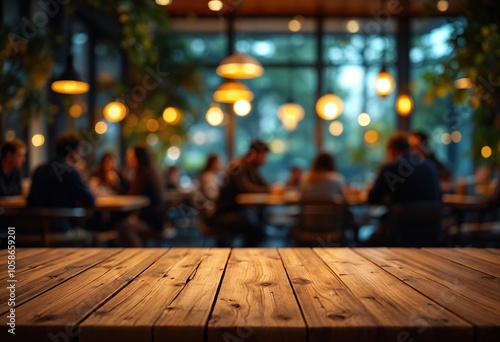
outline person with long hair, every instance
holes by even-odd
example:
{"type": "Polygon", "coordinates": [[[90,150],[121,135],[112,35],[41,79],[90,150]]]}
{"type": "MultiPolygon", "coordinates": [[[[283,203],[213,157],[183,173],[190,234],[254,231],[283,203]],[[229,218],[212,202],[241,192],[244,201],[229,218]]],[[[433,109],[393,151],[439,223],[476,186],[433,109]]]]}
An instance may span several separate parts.
{"type": "Polygon", "coordinates": [[[140,247],[141,243],[140,234],[152,231],[159,231],[163,229],[162,194],[162,183],[161,178],[155,166],[149,150],[142,146],[135,146],[127,150],[127,164],[134,172],[134,176],[128,194],[131,195],[140,195],[148,197],[150,201],[149,206],[141,210],[138,216],[130,215],[126,219],[119,223],[119,230],[122,241],[126,246],[133,247],[140,247]]]}
{"type": "Polygon", "coordinates": [[[90,179],[90,183],[95,185],[100,191],[104,191],[105,193],[122,194],[127,193],[129,185],[125,178],[119,170],[117,164],[117,159],[114,153],[108,151],[103,154],[100,161],[99,168],[93,172],[90,179]]]}
{"type": "Polygon", "coordinates": [[[335,160],[333,156],[326,152],[321,152],[317,154],[312,163],[311,169],[303,175],[301,182],[301,196],[304,201],[310,198],[319,199],[317,198],[330,199],[338,196],[342,199],[346,198],[344,194],[345,182],[344,177],[339,173],[337,171],[335,160]]]}

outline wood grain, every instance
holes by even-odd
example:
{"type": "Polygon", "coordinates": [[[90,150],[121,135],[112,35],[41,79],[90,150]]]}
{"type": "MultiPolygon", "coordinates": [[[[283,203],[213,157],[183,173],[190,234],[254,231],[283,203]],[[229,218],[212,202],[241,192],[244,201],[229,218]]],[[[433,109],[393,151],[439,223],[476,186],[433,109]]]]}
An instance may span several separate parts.
{"type": "Polygon", "coordinates": [[[234,341],[238,340],[251,341],[306,341],[306,327],[279,255],[276,249],[251,249],[234,249],[231,254],[222,283],[208,327],[208,341],[234,341]]]}
{"type": "MultiPolygon", "coordinates": [[[[321,249],[315,248],[314,250],[328,265],[335,273],[348,287],[374,317],[379,325],[379,332],[378,339],[385,341],[403,341],[440,340],[473,341],[473,326],[447,311],[433,301],[427,298],[370,261],[351,250],[346,248],[329,248],[321,249]]],[[[370,252],[375,249],[369,249],[366,253],[370,252]]]]}
{"type": "Polygon", "coordinates": [[[230,249],[226,248],[222,249],[212,249],[206,254],[187,284],[177,296],[163,311],[161,315],[156,322],[154,328],[154,341],[167,341],[171,342],[194,341],[203,341],[206,328],[218,288],[230,254],[230,249]]]}
{"type": "MultiPolygon", "coordinates": [[[[479,257],[480,254],[485,254],[485,252],[475,251],[480,253],[473,253],[471,254],[467,253],[463,253],[459,250],[454,250],[447,248],[426,248],[425,251],[434,254],[438,256],[463,265],[471,268],[494,276],[500,279],[500,264],[496,264],[479,257]],[[476,254],[476,257],[472,256],[476,254]]],[[[490,254],[487,251],[486,254],[490,254]]]]}
{"type": "MultiPolygon", "coordinates": [[[[71,252],[70,256],[65,254],[66,251],[61,251],[61,258],[52,259],[45,262],[40,258],[35,267],[28,266],[26,271],[18,273],[16,277],[18,286],[16,292],[16,305],[18,306],[73,277],[91,267],[104,259],[109,257],[121,251],[117,249],[108,249],[104,250],[94,249],[69,249],[71,252]]],[[[9,308],[7,304],[8,293],[3,291],[0,295],[0,313],[8,312],[9,308]]]]}
{"type": "Polygon", "coordinates": [[[78,336],[79,332],[77,326],[81,321],[119,291],[165,253],[165,249],[126,249],[104,260],[98,264],[63,283],[51,290],[40,295],[17,308],[16,312],[18,312],[16,337],[21,341],[37,341],[70,340],[74,336],[78,336]]]}
{"type": "Polygon", "coordinates": [[[308,341],[326,341],[330,340],[341,341],[376,341],[377,335],[377,325],[374,318],[348,288],[317,255],[310,249],[300,248],[280,249],[279,252],[306,321],[308,332],[308,341]]]}
{"type": "Polygon", "coordinates": [[[441,258],[437,258],[424,250],[395,248],[391,249],[360,250],[356,251],[373,261],[408,285],[442,306],[475,326],[475,340],[480,341],[496,341],[500,333],[500,310],[500,279],[441,258]]]}
{"type": "Polygon", "coordinates": [[[456,253],[469,255],[469,256],[487,261],[489,263],[497,265],[500,265],[500,251],[497,252],[496,250],[492,249],[488,249],[466,248],[459,248],[457,249],[452,249],[457,252],[456,253]]]}
{"type": "MultiPolygon", "coordinates": [[[[171,251],[155,262],[152,266],[133,281],[121,292],[100,308],[81,325],[80,342],[93,341],[152,341],[153,331],[153,326],[168,307],[172,305],[181,293],[191,285],[191,281],[195,278],[201,266],[206,260],[210,253],[209,249],[189,248],[180,248],[171,251]]],[[[200,310],[209,311],[213,302],[191,303],[191,306],[206,304],[200,310]]],[[[217,287],[220,278],[212,279],[217,287]]],[[[207,321],[206,317],[203,322],[192,322],[205,325],[207,321]]],[[[227,259],[227,254],[226,258],[219,267],[224,265],[227,259]]]]}

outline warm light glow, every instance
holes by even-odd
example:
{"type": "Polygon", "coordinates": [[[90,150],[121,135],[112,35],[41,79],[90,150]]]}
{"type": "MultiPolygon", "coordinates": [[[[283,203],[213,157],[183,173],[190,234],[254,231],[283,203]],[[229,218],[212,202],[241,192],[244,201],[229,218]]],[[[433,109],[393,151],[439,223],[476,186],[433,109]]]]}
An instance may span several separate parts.
{"type": "Polygon", "coordinates": [[[472,82],[470,78],[466,77],[464,78],[457,79],[454,83],[454,86],[458,89],[468,89],[472,88],[472,82]]]}
{"type": "Polygon", "coordinates": [[[219,0],[210,0],[208,3],[208,8],[211,10],[216,12],[221,10],[223,7],[223,2],[219,0]]]}
{"type": "Polygon", "coordinates": [[[73,80],[56,80],[51,85],[51,89],[55,92],[65,94],[81,94],[89,92],[89,83],[73,80]]]}
{"type": "Polygon", "coordinates": [[[451,140],[455,143],[456,143],[460,142],[462,138],[462,134],[458,131],[453,131],[451,134],[451,140]]]}
{"type": "Polygon", "coordinates": [[[197,145],[203,145],[206,141],[206,136],[204,132],[200,131],[197,131],[193,136],[193,142],[197,145]]]}
{"type": "Polygon", "coordinates": [[[107,130],[107,124],[103,121],[98,121],[95,125],[94,130],[95,128],[96,133],[100,134],[104,134],[107,130]]]}
{"type": "Polygon", "coordinates": [[[492,149],[488,146],[483,146],[481,150],[481,154],[483,158],[489,158],[492,154],[492,149]]]}
{"type": "Polygon", "coordinates": [[[341,98],[333,94],[329,93],[324,95],[319,98],[316,104],[316,111],[319,117],[325,120],[333,120],[337,118],[342,114],[343,110],[343,102],[341,98]]]}
{"type": "Polygon", "coordinates": [[[289,102],[284,104],[278,108],[278,118],[282,121],[283,125],[287,130],[291,130],[295,129],[298,123],[304,118],[305,112],[302,106],[293,102],[289,102]]]}
{"type": "Polygon", "coordinates": [[[77,104],[73,104],[69,109],[69,115],[74,118],[77,118],[81,116],[83,112],[83,109],[81,105],[77,104]]]}
{"type": "Polygon", "coordinates": [[[162,116],[164,121],[169,124],[171,125],[175,125],[179,124],[182,120],[183,119],[183,115],[179,108],[175,107],[167,107],[163,112],[162,116]]]}
{"type": "Polygon", "coordinates": [[[343,132],[343,125],[341,122],[337,121],[332,121],[329,126],[329,131],[331,135],[336,136],[340,136],[343,132]]]}
{"type": "Polygon", "coordinates": [[[451,143],[451,136],[450,134],[446,132],[441,135],[441,142],[446,145],[447,145],[451,143]]]}
{"type": "Polygon", "coordinates": [[[413,101],[411,97],[407,94],[400,94],[397,99],[396,102],[396,109],[397,113],[401,116],[406,116],[410,115],[413,109],[413,101]]]}
{"type": "Polygon", "coordinates": [[[34,147],[39,147],[43,145],[45,141],[45,138],[43,134],[36,134],[32,136],[31,142],[34,147]]]}
{"type": "Polygon", "coordinates": [[[444,0],[441,0],[437,2],[436,6],[438,10],[438,11],[443,12],[447,11],[449,7],[449,5],[448,1],[444,0]]]}
{"type": "Polygon", "coordinates": [[[223,122],[224,118],[224,114],[221,109],[217,104],[212,104],[210,108],[208,110],[206,114],[206,119],[208,123],[212,126],[218,126],[223,122]]]}
{"type": "Polygon", "coordinates": [[[241,53],[237,53],[232,55],[225,58],[220,64],[216,70],[216,73],[221,77],[229,79],[249,79],[258,77],[262,75],[264,71],[263,67],[257,60],[250,56],[241,53]]]}
{"type": "Polygon", "coordinates": [[[151,133],[147,135],[146,140],[147,144],[151,146],[153,146],[157,144],[159,140],[158,136],[154,133],[151,133]]]}
{"type": "Polygon", "coordinates": [[[292,32],[296,32],[300,31],[300,30],[302,26],[301,22],[295,18],[291,20],[290,20],[288,24],[288,29],[292,32]]]}
{"type": "Polygon", "coordinates": [[[152,132],[156,132],[158,130],[159,126],[159,124],[157,120],[153,118],[149,119],[148,120],[146,123],[146,127],[148,131],[152,132]]]}
{"type": "Polygon", "coordinates": [[[240,100],[245,100],[249,102],[253,100],[254,96],[253,94],[246,86],[239,82],[235,81],[226,81],[218,87],[214,93],[213,98],[215,101],[223,103],[234,103],[240,100]]]}
{"type": "Polygon", "coordinates": [[[356,20],[349,20],[346,24],[346,28],[348,32],[352,33],[356,33],[360,30],[360,26],[358,21],[356,20]]]}
{"type": "Polygon", "coordinates": [[[5,140],[8,141],[13,141],[11,140],[15,139],[16,134],[15,131],[12,130],[8,130],[5,135],[5,140]]]}
{"type": "Polygon", "coordinates": [[[176,146],[172,146],[168,148],[167,153],[167,157],[170,159],[175,161],[176,160],[180,157],[181,153],[180,148],[176,146]]]}
{"type": "Polygon", "coordinates": [[[371,121],[369,114],[365,113],[361,113],[358,117],[358,122],[360,126],[365,127],[369,125],[371,121]]]}
{"type": "Polygon", "coordinates": [[[277,140],[273,140],[270,144],[270,148],[271,152],[277,154],[281,154],[285,152],[286,148],[286,144],[283,140],[279,139],[275,139],[277,140]]]}
{"type": "Polygon", "coordinates": [[[379,137],[379,135],[377,131],[373,130],[369,130],[365,133],[364,138],[365,142],[368,144],[373,144],[377,142],[379,137]]]}
{"type": "Polygon", "coordinates": [[[380,96],[384,98],[387,96],[393,91],[395,83],[392,77],[387,71],[385,67],[383,67],[380,72],[377,78],[375,87],[376,93],[380,96]]]}
{"type": "Polygon", "coordinates": [[[110,122],[119,122],[125,118],[128,112],[128,109],[126,105],[121,102],[116,101],[112,101],[105,106],[103,112],[104,118],[110,122]]]}
{"type": "Polygon", "coordinates": [[[155,3],[162,6],[166,6],[171,4],[172,2],[172,0],[154,0],[157,2],[155,3]]]}
{"type": "Polygon", "coordinates": [[[249,114],[251,110],[252,107],[250,102],[246,100],[239,100],[235,102],[233,106],[234,113],[240,116],[245,116],[249,114]]]}

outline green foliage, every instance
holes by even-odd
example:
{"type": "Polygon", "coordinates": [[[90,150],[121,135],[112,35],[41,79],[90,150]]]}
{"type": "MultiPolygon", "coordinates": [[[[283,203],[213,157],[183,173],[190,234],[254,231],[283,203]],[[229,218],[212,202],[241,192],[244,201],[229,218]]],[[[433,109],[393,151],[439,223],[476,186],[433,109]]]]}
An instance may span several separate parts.
{"type": "Polygon", "coordinates": [[[451,93],[452,100],[456,103],[468,103],[473,109],[473,121],[474,127],[472,155],[476,160],[482,160],[481,153],[481,148],[486,145],[492,148],[493,156],[485,161],[491,163],[500,162],[500,97],[498,93],[500,84],[500,40],[498,10],[498,5],[495,1],[482,0],[478,1],[468,1],[466,5],[466,18],[452,21],[454,29],[449,41],[455,54],[443,63],[443,71],[438,74],[426,75],[432,83],[425,96],[427,100],[431,101],[437,97],[443,97],[447,93],[451,93]],[[459,78],[470,78],[472,86],[470,89],[457,89],[453,84],[459,78]]]}
{"type": "Polygon", "coordinates": [[[21,25],[10,26],[0,25],[0,112],[9,114],[15,111],[19,110],[24,121],[30,117],[45,113],[47,107],[44,95],[41,91],[52,73],[53,65],[52,50],[46,34],[41,31],[29,39],[24,38],[21,29],[21,25]]]}

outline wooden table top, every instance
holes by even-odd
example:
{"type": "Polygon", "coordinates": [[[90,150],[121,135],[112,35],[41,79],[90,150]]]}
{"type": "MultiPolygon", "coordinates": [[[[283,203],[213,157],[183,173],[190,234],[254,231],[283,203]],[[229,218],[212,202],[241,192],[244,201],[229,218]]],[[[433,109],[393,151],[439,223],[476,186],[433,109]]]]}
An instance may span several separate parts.
{"type": "MultiPolygon", "coordinates": [[[[145,207],[149,205],[150,201],[147,197],[143,196],[127,195],[109,195],[105,196],[97,196],[94,210],[99,211],[115,211],[113,212],[121,211],[123,212],[137,210],[145,207]]],[[[0,197],[0,207],[7,208],[24,208],[26,205],[26,198],[22,195],[20,196],[0,197]]]]}
{"type": "MultiPolygon", "coordinates": [[[[245,205],[266,206],[275,205],[298,204],[300,199],[300,193],[295,191],[291,192],[286,192],[283,194],[259,193],[244,193],[237,195],[236,199],[239,204],[245,205]]],[[[451,207],[459,209],[479,209],[484,208],[486,204],[485,197],[481,196],[468,196],[452,194],[444,194],[442,198],[444,204],[451,207]]],[[[350,194],[346,196],[347,202],[352,205],[367,204],[367,193],[361,193],[359,194],[350,194]]]]}
{"type": "MultiPolygon", "coordinates": [[[[497,341],[500,334],[500,250],[494,249],[312,248],[259,249],[197,248],[153,249],[39,248],[33,249],[17,249],[15,278],[7,278],[7,250],[0,250],[0,259],[4,260],[0,275],[4,285],[15,279],[16,336],[8,335],[5,323],[0,331],[1,341],[69,341],[74,336],[77,342],[101,341],[334,341],[497,341]]],[[[9,293],[5,287],[0,293],[0,315],[5,318],[10,308],[8,304],[9,293]]]]}

